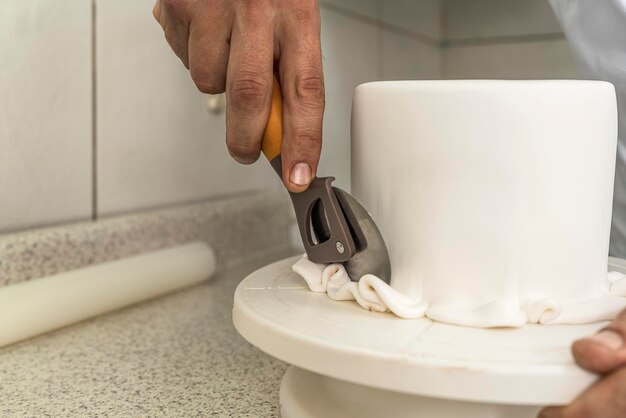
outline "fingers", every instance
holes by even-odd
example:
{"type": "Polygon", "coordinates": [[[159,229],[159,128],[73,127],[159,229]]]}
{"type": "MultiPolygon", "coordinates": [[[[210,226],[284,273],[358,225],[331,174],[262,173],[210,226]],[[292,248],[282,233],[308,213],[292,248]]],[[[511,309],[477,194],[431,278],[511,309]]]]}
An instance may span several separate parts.
{"type": "Polygon", "coordinates": [[[539,414],[537,418],[566,418],[564,414],[565,414],[565,408],[563,407],[549,407],[544,409],[543,409],[539,414]]]}
{"type": "Polygon", "coordinates": [[[189,27],[189,19],[187,15],[186,0],[158,0],[153,9],[153,14],[155,18],[163,28],[166,40],[174,52],[181,60],[187,69],[189,67],[188,49],[189,27]]]}
{"type": "Polygon", "coordinates": [[[190,72],[193,80],[200,91],[213,94],[226,91],[228,97],[226,119],[227,136],[226,140],[229,152],[239,163],[250,164],[258,158],[262,136],[270,110],[273,79],[273,61],[280,56],[280,75],[284,101],[282,158],[284,183],[291,192],[299,192],[306,189],[316,174],[321,145],[324,104],[324,88],[320,39],[320,16],[316,0],[293,0],[277,5],[270,1],[262,0],[232,2],[220,1],[173,0],[158,0],[152,12],[163,28],[168,42],[190,72]]]}
{"type": "Polygon", "coordinates": [[[320,21],[319,10],[316,1],[308,1],[295,2],[293,12],[283,17],[283,30],[281,38],[280,77],[283,96],[283,130],[284,134],[282,148],[283,180],[287,188],[293,192],[301,192],[307,188],[316,173],[321,149],[324,105],[324,85],[320,36],[320,21]]]}
{"type": "Polygon", "coordinates": [[[537,418],[593,418],[597,417],[610,418],[616,418],[626,416],[626,368],[622,368],[626,363],[626,349],[623,344],[626,339],[626,309],[607,327],[594,336],[578,341],[573,344],[572,350],[577,363],[583,368],[596,373],[612,373],[603,378],[582,394],[570,405],[565,407],[550,407],[541,411],[537,418]]]}
{"type": "Polygon", "coordinates": [[[538,418],[621,418],[626,416],[626,369],[622,369],[603,378],[587,390],[569,405],[561,408],[546,408],[539,414],[538,418]]]}
{"type": "Polygon", "coordinates": [[[273,83],[272,75],[274,47],[273,18],[264,3],[260,1],[247,3],[238,11],[233,26],[226,81],[227,104],[226,123],[226,140],[229,152],[239,163],[250,164],[258,159],[262,137],[269,115],[273,83]]]}
{"type": "Polygon", "coordinates": [[[585,339],[577,341],[573,344],[572,349],[573,354],[576,361],[580,366],[590,371],[601,374],[610,372],[622,366],[626,365],[626,348],[623,343],[626,339],[626,311],[623,311],[609,326],[595,335],[585,339]]]}
{"type": "Polygon", "coordinates": [[[223,2],[218,2],[213,6],[200,9],[190,24],[189,30],[188,55],[190,75],[196,86],[201,92],[209,94],[218,94],[224,92],[229,52],[229,40],[232,21],[232,15],[229,8],[225,7],[223,2]]]}

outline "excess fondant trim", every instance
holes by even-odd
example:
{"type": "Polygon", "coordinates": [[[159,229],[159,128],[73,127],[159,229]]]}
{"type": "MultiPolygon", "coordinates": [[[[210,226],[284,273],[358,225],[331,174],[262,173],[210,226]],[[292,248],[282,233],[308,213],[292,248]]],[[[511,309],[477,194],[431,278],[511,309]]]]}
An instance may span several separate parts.
{"type": "Polygon", "coordinates": [[[368,274],[361,277],[359,281],[352,281],[342,264],[323,264],[311,262],[305,255],[292,266],[293,271],[303,278],[312,292],[325,293],[334,301],[355,301],[364,309],[377,312],[390,312],[400,318],[411,319],[424,316],[437,321],[466,326],[487,328],[494,327],[520,327],[528,323],[541,324],[581,324],[613,319],[626,305],[626,275],[618,272],[610,272],[603,287],[604,293],[588,299],[575,301],[559,300],[543,297],[531,298],[521,301],[508,297],[503,298],[479,305],[457,306],[430,301],[415,300],[401,293],[374,275],[368,274]]]}

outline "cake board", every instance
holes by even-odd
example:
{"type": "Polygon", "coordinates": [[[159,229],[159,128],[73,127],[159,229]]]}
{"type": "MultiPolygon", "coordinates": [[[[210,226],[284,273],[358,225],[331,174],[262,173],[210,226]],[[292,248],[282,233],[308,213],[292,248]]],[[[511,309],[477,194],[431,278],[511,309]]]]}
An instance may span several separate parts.
{"type": "MultiPolygon", "coordinates": [[[[372,403],[362,411],[374,411],[390,403],[407,405],[408,417],[421,418],[420,411],[431,409],[445,411],[445,416],[472,418],[468,413],[475,410],[477,417],[531,417],[542,405],[562,405],[568,403],[595,381],[596,376],[579,368],[574,364],[570,351],[571,342],[592,334],[607,323],[576,325],[530,325],[515,329],[478,329],[439,323],[423,318],[409,320],[397,318],[391,314],[365,311],[354,302],[334,302],[324,294],[309,291],[303,279],[290,270],[297,257],[291,257],[261,268],[244,279],[237,288],[234,299],[233,322],[238,332],[252,344],[268,354],[293,365],[282,380],[281,403],[284,417],[303,416],[308,407],[308,416],[329,416],[318,410],[322,404],[357,405],[359,399],[372,403]]],[[[354,407],[350,413],[356,416],[368,416],[354,407]]]]}

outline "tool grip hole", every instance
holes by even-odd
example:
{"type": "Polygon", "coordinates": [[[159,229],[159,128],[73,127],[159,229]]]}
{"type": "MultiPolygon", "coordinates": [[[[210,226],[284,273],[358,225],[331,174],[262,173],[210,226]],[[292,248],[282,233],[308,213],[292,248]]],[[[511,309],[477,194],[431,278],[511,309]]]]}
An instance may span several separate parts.
{"type": "Polygon", "coordinates": [[[313,204],[311,211],[311,215],[309,219],[309,224],[310,234],[314,245],[322,244],[330,239],[330,230],[326,214],[323,203],[321,199],[317,199],[313,204]]]}

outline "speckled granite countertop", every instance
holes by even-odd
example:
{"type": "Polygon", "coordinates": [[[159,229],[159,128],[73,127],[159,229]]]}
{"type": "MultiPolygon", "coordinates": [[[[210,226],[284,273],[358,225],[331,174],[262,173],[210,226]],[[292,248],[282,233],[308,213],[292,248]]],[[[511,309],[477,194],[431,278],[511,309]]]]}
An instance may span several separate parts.
{"type": "Polygon", "coordinates": [[[34,416],[191,417],[279,417],[278,393],[279,383],[287,365],[258,351],[237,334],[232,324],[231,313],[234,290],[239,282],[252,271],[273,261],[293,254],[283,252],[222,271],[207,283],[44,335],[0,350],[0,416],[34,416]]]}

